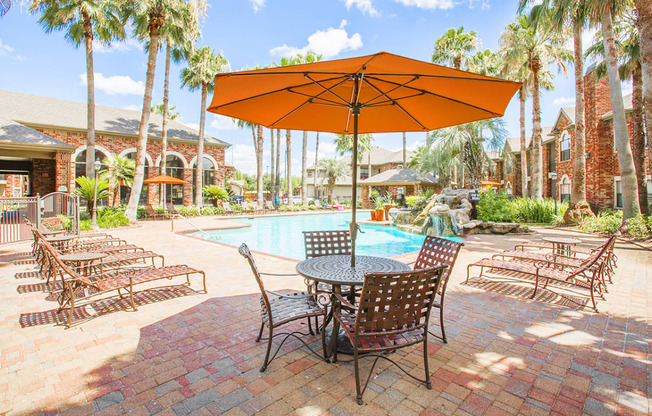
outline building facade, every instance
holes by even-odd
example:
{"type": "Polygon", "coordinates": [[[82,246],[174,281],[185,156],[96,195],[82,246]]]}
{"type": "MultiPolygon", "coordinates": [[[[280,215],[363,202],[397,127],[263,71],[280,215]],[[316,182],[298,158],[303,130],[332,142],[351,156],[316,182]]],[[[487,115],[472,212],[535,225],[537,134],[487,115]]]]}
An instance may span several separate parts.
{"type": "MultiPolygon", "coordinates": [[[[86,159],[86,103],[75,102],[0,90],[0,175],[4,175],[4,189],[0,188],[3,196],[15,196],[42,195],[56,191],[69,192],[75,188],[76,178],[85,175],[86,159]]],[[[168,140],[165,172],[161,172],[161,116],[152,113],[150,120],[149,135],[145,158],[145,177],[152,177],[163,173],[188,181],[186,185],[145,185],[141,194],[141,203],[158,204],[161,186],[167,186],[166,199],[178,205],[192,205],[194,198],[194,177],[197,160],[197,146],[198,132],[176,121],[168,121],[168,140]]],[[[141,111],[137,111],[96,105],[95,159],[103,163],[115,156],[135,159],[141,111]]],[[[203,162],[203,183],[224,186],[225,163],[224,156],[228,144],[212,137],[206,136],[203,162]]],[[[130,191],[128,187],[111,183],[108,203],[113,204],[114,187],[119,187],[117,194],[119,199],[116,203],[126,203],[130,191]]]]}

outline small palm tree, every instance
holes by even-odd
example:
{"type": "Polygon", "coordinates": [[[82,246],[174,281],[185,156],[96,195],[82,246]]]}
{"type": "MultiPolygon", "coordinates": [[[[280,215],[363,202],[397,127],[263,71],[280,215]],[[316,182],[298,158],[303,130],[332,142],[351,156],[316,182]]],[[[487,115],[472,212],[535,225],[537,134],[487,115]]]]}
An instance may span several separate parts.
{"type": "Polygon", "coordinates": [[[324,159],[319,162],[319,166],[320,170],[324,172],[326,176],[327,180],[328,198],[328,203],[331,204],[332,202],[332,197],[334,186],[337,180],[344,178],[348,172],[348,167],[345,161],[336,159],[324,159]]]}
{"type": "Polygon", "coordinates": [[[86,170],[86,177],[94,177],[95,143],[95,107],[94,88],[93,41],[97,40],[105,44],[110,44],[112,40],[125,38],[125,26],[118,16],[118,3],[111,0],[65,0],[61,1],[47,0],[34,0],[29,9],[32,14],[40,13],[39,22],[47,33],[57,30],[66,30],[65,38],[77,48],[84,42],[86,55],[87,107],[86,170]]]}
{"type": "MultiPolygon", "coordinates": [[[[82,199],[86,201],[88,214],[92,212],[94,206],[95,192],[95,179],[90,179],[84,175],[76,178],[77,187],[76,187],[74,192],[82,199]]],[[[104,179],[98,179],[97,186],[97,200],[105,199],[109,197],[108,185],[108,181],[104,179]]]]}
{"type": "Polygon", "coordinates": [[[213,201],[213,205],[217,206],[217,201],[229,201],[229,193],[224,189],[216,185],[206,185],[203,189],[203,194],[206,199],[213,201]]]}
{"type": "Polygon", "coordinates": [[[201,107],[196,174],[196,195],[195,204],[200,207],[203,200],[202,192],[203,184],[203,166],[204,134],[207,94],[213,91],[215,74],[219,72],[225,72],[228,68],[228,63],[221,53],[216,55],[211,48],[206,46],[193,52],[189,59],[189,66],[183,69],[181,73],[182,86],[186,86],[192,91],[197,90],[201,90],[201,107]]]}
{"type": "Polygon", "coordinates": [[[120,186],[124,185],[131,188],[133,182],[133,178],[135,166],[135,161],[126,157],[113,156],[103,161],[103,165],[111,169],[104,168],[100,173],[100,178],[106,180],[113,185],[113,207],[118,206],[120,202],[120,186]]]}

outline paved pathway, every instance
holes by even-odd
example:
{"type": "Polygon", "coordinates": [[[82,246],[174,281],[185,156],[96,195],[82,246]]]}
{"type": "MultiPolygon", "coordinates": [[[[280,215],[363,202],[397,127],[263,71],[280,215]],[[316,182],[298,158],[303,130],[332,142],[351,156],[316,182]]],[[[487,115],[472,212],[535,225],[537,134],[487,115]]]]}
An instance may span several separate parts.
{"type": "MultiPolygon", "coordinates": [[[[21,255],[29,250],[27,243],[0,247],[0,382],[0,414],[129,414],[328,415],[419,415],[452,414],[458,415],[555,414],[565,415],[647,414],[651,413],[652,330],[652,253],[621,242],[617,246],[618,268],[606,300],[598,303],[600,314],[579,307],[546,290],[531,301],[532,287],[474,279],[465,285],[466,264],[525,240],[542,236],[485,236],[469,239],[462,250],[447,293],[445,318],[449,344],[431,340],[428,347],[432,375],[433,391],[419,385],[384,363],[364,396],[364,406],[355,403],[355,384],[352,364],[328,364],[307,353],[298,342],[289,344],[265,373],[258,372],[266,347],[253,341],[259,327],[258,293],[246,261],[238,255],[236,249],[171,233],[169,221],[145,222],[138,228],[111,231],[115,235],[166,256],[166,264],[184,263],[207,271],[208,295],[181,288],[174,280],[169,287],[143,292],[137,298],[139,312],[125,311],[122,303],[100,302],[88,308],[79,323],[68,330],[58,323],[54,302],[46,300],[41,280],[28,274],[35,267],[21,255]]],[[[259,269],[292,273],[294,262],[256,254],[259,269]]],[[[398,360],[420,376],[422,369],[422,354],[417,347],[397,352],[398,360]]],[[[269,289],[302,288],[304,282],[298,277],[267,279],[269,289]]],[[[204,228],[235,224],[211,218],[193,220],[204,228]]],[[[408,262],[416,257],[415,253],[398,257],[408,262]]],[[[432,330],[438,334],[438,319],[432,319],[432,330]]],[[[593,244],[601,239],[580,237],[593,244]]],[[[562,233],[541,229],[542,234],[562,233]]],[[[201,289],[197,279],[191,287],[201,289]]]]}

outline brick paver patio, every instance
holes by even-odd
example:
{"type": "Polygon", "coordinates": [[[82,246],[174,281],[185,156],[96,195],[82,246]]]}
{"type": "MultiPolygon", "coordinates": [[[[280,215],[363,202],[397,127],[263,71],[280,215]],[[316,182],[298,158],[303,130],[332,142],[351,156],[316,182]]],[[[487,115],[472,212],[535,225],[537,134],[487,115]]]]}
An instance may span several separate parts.
{"type": "MultiPolygon", "coordinates": [[[[651,414],[652,326],[652,253],[627,243],[617,243],[618,267],[605,301],[599,301],[600,314],[580,307],[568,299],[544,290],[531,301],[532,286],[476,278],[464,285],[467,264],[525,240],[563,232],[543,229],[535,236],[481,236],[468,239],[459,257],[447,293],[445,314],[448,345],[432,338],[428,345],[433,387],[430,391],[382,361],[360,407],[356,403],[352,363],[329,364],[308,353],[299,342],[289,342],[264,374],[259,372],[266,346],[254,342],[260,324],[257,288],[246,263],[233,248],[171,233],[169,222],[145,222],[138,228],[111,231],[115,235],[166,256],[166,264],[184,263],[207,271],[208,295],[178,285],[184,280],[170,282],[171,286],[142,292],[137,297],[139,312],[129,312],[115,297],[79,311],[80,322],[67,330],[57,321],[55,302],[48,300],[42,280],[29,274],[35,266],[21,254],[30,250],[26,242],[0,248],[0,414],[133,414],[324,415],[428,415],[443,414],[468,415],[545,414],[582,415],[651,414]]],[[[417,347],[396,352],[397,360],[420,377],[422,373],[422,353],[417,347]]],[[[256,253],[261,270],[292,273],[296,263],[256,253]]],[[[267,278],[269,289],[302,289],[304,281],[300,277],[267,278]]],[[[229,222],[204,217],[194,221],[203,228],[229,226],[229,222]]],[[[590,245],[602,240],[594,237],[578,235],[590,245]]],[[[439,334],[438,319],[431,319],[432,330],[439,334]]],[[[398,258],[409,262],[417,256],[413,253],[398,258]]],[[[193,289],[200,289],[199,281],[191,281],[193,289]]]]}

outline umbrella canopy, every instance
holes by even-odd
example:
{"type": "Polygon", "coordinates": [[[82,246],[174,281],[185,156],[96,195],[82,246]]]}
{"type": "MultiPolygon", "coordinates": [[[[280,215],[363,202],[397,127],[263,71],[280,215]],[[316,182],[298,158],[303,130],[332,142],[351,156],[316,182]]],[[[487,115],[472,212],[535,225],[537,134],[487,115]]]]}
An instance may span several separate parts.
{"type": "MultiPolygon", "coordinates": [[[[353,160],[357,160],[357,134],[362,133],[428,131],[478,120],[502,116],[507,105],[521,84],[448,68],[387,53],[387,51],[368,56],[267,69],[217,74],[215,78],[215,93],[207,110],[271,128],[353,134],[353,160]]],[[[355,265],[355,240],[357,232],[356,209],[357,164],[353,163],[353,212],[350,226],[352,242],[351,266],[355,265]]]]}
{"type": "Polygon", "coordinates": [[[190,183],[184,180],[167,175],[159,175],[143,180],[143,183],[150,184],[185,184],[190,183]]]}

